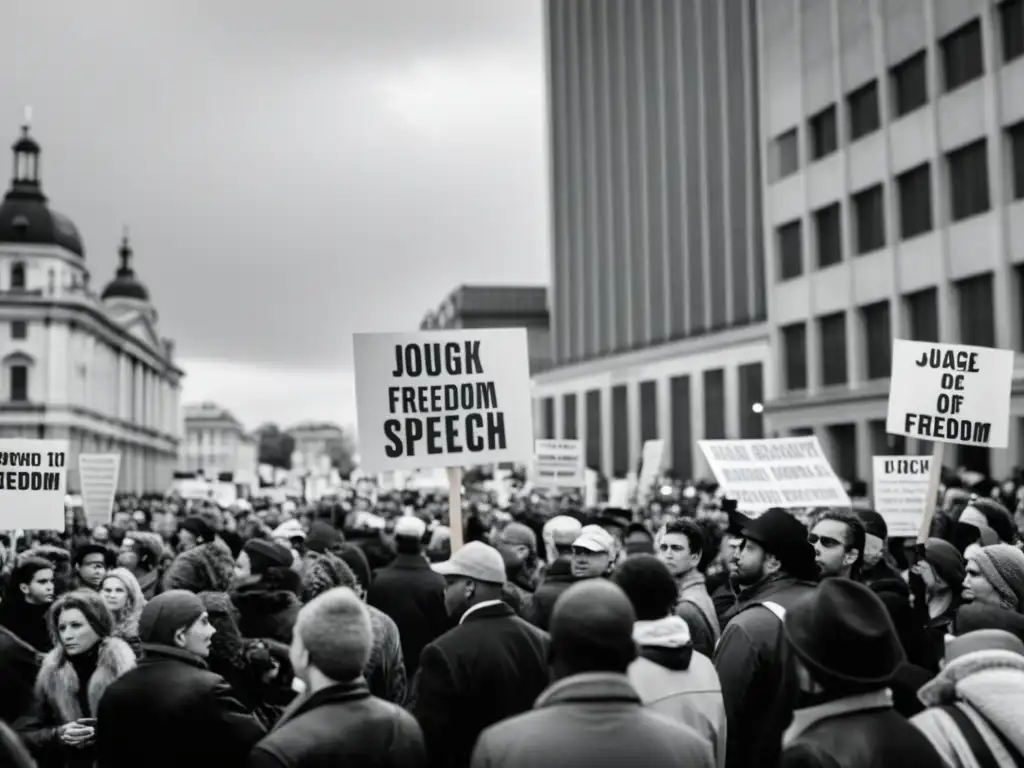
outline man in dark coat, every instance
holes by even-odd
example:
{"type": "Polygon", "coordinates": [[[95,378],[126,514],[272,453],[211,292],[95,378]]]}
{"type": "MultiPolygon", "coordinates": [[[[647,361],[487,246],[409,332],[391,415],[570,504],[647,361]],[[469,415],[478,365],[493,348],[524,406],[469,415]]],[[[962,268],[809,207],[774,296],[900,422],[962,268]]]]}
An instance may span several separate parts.
{"type": "Polygon", "coordinates": [[[423,649],[411,707],[423,732],[431,765],[435,768],[467,768],[475,741],[484,728],[529,709],[550,681],[547,660],[549,641],[547,634],[521,619],[501,598],[505,577],[505,563],[497,550],[481,542],[470,542],[454,553],[451,559],[433,567],[448,580],[444,599],[450,615],[460,623],[423,649]]]}
{"type": "Polygon", "coordinates": [[[743,542],[736,556],[736,582],[742,588],[736,606],[725,616],[726,624],[714,655],[714,663],[720,679],[727,717],[728,744],[726,758],[728,768],[757,768],[776,765],[781,737],[797,701],[798,689],[783,638],[782,618],[793,605],[814,590],[815,556],[804,525],[784,509],[772,508],[757,518],[748,520],[741,531],[743,542]]]}
{"type": "Polygon", "coordinates": [[[55,598],[55,569],[51,562],[41,557],[23,556],[12,571],[0,606],[0,624],[21,641],[41,653],[47,652],[54,646],[47,626],[46,615],[55,598]]]}
{"type": "Polygon", "coordinates": [[[349,588],[333,588],[315,598],[301,610],[295,628],[290,655],[307,692],[285,711],[276,727],[253,748],[247,768],[333,768],[340,765],[389,766],[396,768],[424,768],[427,764],[422,734],[414,718],[398,706],[372,696],[361,673],[369,658],[373,635],[369,613],[359,597],[349,588]]]}
{"type": "Polygon", "coordinates": [[[394,531],[397,555],[391,564],[378,570],[368,590],[367,603],[390,617],[398,627],[407,677],[411,681],[419,667],[420,655],[424,647],[449,629],[451,625],[444,603],[445,579],[439,574],[434,572],[423,553],[423,539],[427,526],[419,517],[403,515],[396,523],[394,531]]]}
{"type": "Polygon", "coordinates": [[[263,726],[234,697],[225,679],[209,670],[204,660],[209,655],[210,641],[214,632],[200,597],[183,590],[170,590],[155,597],[144,608],[139,625],[145,654],[138,666],[111,684],[101,700],[97,718],[97,751],[99,768],[182,768],[241,768],[253,746],[264,734],[263,726]]]}
{"type": "Polygon", "coordinates": [[[795,658],[804,707],[796,710],[792,722],[784,734],[780,768],[942,768],[944,763],[926,737],[894,709],[889,686],[906,657],[884,603],[868,587],[842,577],[825,580],[815,593],[789,610],[784,619],[785,639],[795,658]]]}
{"type": "Polygon", "coordinates": [[[0,626],[0,703],[0,720],[12,723],[29,712],[33,700],[33,688],[42,658],[41,653],[5,627],[0,626]]]}

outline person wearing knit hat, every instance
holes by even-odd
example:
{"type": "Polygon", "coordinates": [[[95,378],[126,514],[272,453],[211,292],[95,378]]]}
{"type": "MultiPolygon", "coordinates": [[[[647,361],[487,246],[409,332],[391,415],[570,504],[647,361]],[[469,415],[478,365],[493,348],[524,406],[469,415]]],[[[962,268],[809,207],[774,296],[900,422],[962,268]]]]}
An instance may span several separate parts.
{"type": "Polygon", "coordinates": [[[545,548],[546,561],[549,567],[558,558],[570,559],[572,552],[572,544],[580,534],[583,526],[579,519],[566,515],[557,515],[548,520],[543,527],[542,532],[545,548]]]}
{"type": "Polygon", "coordinates": [[[338,547],[345,542],[344,534],[328,522],[320,519],[312,523],[309,531],[305,538],[305,548],[307,552],[322,554],[326,552],[336,552],[338,547]]]}
{"type": "Polygon", "coordinates": [[[824,580],[816,591],[787,611],[783,624],[786,645],[792,653],[805,706],[795,711],[790,725],[783,734],[780,766],[868,765],[862,756],[870,755],[870,764],[879,768],[910,766],[917,768],[943,768],[943,762],[925,737],[894,709],[890,686],[907,658],[884,602],[867,586],[840,576],[824,580]]]}
{"type": "Polygon", "coordinates": [[[871,571],[884,557],[888,536],[888,528],[883,516],[876,511],[868,508],[855,508],[853,511],[863,524],[865,533],[865,544],[862,556],[863,562],[861,571],[862,579],[869,580],[871,571]]]}
{"type": "Polygon", "coordinates": [[[97,764],[104,766],[126,766],[145,765],[149,768],[170,768],[174,766],[244,766],[253,745],[266,733],[258,718],[238,701],[226,680],[207,666],[214,629],[202,599],[190,591],[175,589],[163,592],[147,603],[140,619],[140,633],[146,653],[136,668],[116,680],[102,697],[97,717],[97,764]]]}
{"type": "Polygon", "coordinates": [[[216,531],[207,521],[197,515],[193,515],[185,519],[180,525],[177,533],[178,539],[178,552],[184,552],[201,545],[212,543],[216,537],[216,531]]]}
{"type": "Polygon", "coordinates": [[[235,562],[230,550],[222,541],[215,541],[198,545],[178,554],[168,567],[163,576],[163,586],[164,590],[183,589],[197,593],[204,591],[227,591],[232,583],[235,571],[235,562]]]}
{"type": "Polygon", "coordinates": [[[913,565],[908,576],[908,581],[915,598],[915,612],[923,621],[925,630],[934,658],[939,659],[943,658],[945,636],[949,633],[961,601],[960,597],[965,575],[964,561],[956,547],[942,539],[931,537],[924,543],[924,557],[913,565]]]}
{"type": "Polygon", "coordinates": [[[975,549],[968,558],[964,583],[963,597],[965,601],[1001,607],[1016,613],[1024,613],[1024,553],[1009,544],[996,544],[975,549]]]}
{"type": "Polygon", "coordinates": [[[257,539],[251,539],[243,546],[243,552],[248,561],[248,571],[253,576],[261,576],[270,568],[274,567],[283,568],[290,568],[293,560],[291,550],[280,542],[257,539]]]}

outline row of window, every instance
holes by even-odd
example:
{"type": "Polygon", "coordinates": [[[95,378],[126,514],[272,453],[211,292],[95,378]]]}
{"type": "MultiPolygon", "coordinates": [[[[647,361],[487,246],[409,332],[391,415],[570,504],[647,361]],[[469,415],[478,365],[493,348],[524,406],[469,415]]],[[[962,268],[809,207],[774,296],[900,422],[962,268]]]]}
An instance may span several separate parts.
{"type": "MultiPolygon", "coordinates": [[[[988,144],[985,138],[948,153],[944,159],[948,173],[949,217],[953,223],[991,210],[992,195],[988,167],[988,144]]],[[[906,240],[933,231],[935,218],[932,191],[932,163],[926,162],[897,176],[893,186],[897,199],[896,225],[899,239],[906,240]]],[[[886,231],[884,185],[878,184],[851,195],[850,224],[853,231],[852,251],[859,256],[884,247],[894,238],[886,231]]],[[[824,268],[843,261],[843,234],[840,202],[836,201],[811,213],[813,245],[817,258],[811,267],[824,268]]],[[[780,281],[797,278],[804,274],[802,221],[798,219],[779,226],[776,231],[780,281]]],[[[1024,123],[1019,123],[1006,131],[1013,199],[1024,199],[1024,123]]]]}
{"type": "MultiPolygon", "coordinates": [[[[979,19],[974,19],[943,38],[939,44],[944,91],[948,93],[982,76],[985,68],[981,23],[979,19]]],[[[891,68],[889,76],[893,116],[898,118],[924,106],[928,100],[928,81],[927,50],[922,50],[891,68]]],[[[878,82],[873,80],[846,95],[848,119],[847,140],[851,143],[878,130],[881,126],[878,82]]],[[[1002,61],[1006,63],[1024,55],[1024,0],[1004,0],[998,7],[998,27],[1001,32],[1002,61]]],[[[825,157],[838,150],[841,140],[836,104],[831,104],[808,120],[810,161],[814,161],[825,157]]],[[[794,173],[800,168],[798,128],[794,127],[775,138],[775,175],[778,180],[794,173]]]]}
{"type": "MultiPolygon", "coordinates": [[[[763,368],[760,362],[737,367],[738,394],[736,403],[727,403],[725,387],[725,370],[720,368],[702,371],[704,428],[700,439],[759,439],[764,436],[762,415],[752,407],[763,401],[763,368]],[[726,412],[729,407],[737,408],[739,435],[726,434],[726,412]]],[[[695,439],[691,422],[691,375],[681,375],[669,379],[669,397],[671,406],[669,466],[683,477],[690,477],[693,463],[692,448],[695,439]]],[[[629,416],[627,387],[623,384],[611,388],[612,476],[623,477],[639,468],[629,466],[629,416]]],[[[585,426],[585,459],[588,466],[597,469],[602,466],[603,425],[600,390],[590,390],[583,395],[585,426]]],[[[569,393],[562,396],[562,425],[556,425],[554,398],[540,400],[542,437],[579,440],[577,424],[577,394],[569,393]]],[[[644,381],[639,384],[639,429],[641,442],[667,437],[659,433],[659,406],[656,382],[644,381]]]]}
{"type": "MultiPolygon", "coordinates": [[[[890,302],[886,300],[858,308],[852,314],[844,311],[822,316],[812,321],[818,324],[820,382],[823,387],[849,384],[847,349],[847,323],[851,318],[860,323],[863,334],[863,373],[866,380],[887,379],[891,370],[891,341],[895,334],[891,323],[890,302]]],[[[994,313],[993,274],[987,273],[954,283],[959,317],[960,343],[977,346],[996,347],[996,334],[994,313]]],[[[939,342],[939,317],[937,288],[930,288],[903,296],[906,338],[933,343],[939,342]]],[[[784,385],[788,392],[808,389],[807,321],[801,321],[781,328],[783,353],[784,385]]],[[[1024,272],[1018,269],[1018,286],[1024,288],[1024,272]]]]}

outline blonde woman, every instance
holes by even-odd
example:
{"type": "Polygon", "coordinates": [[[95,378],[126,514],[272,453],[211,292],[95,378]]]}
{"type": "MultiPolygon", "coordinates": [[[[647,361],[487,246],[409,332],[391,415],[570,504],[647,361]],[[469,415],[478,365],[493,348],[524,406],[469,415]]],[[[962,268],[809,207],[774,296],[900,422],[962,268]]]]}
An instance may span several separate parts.
{"type": "Polygon", "coordinates": [[[122,639],[131,646],[137,657],[141,656],[142,649],[139,637],[139,619],[146,601],[140,584],[134,575],[127,568],[118,567],[109,571],[101,584],[100,594],[114,618],[114,627],[113,636],[122,639]]]}

